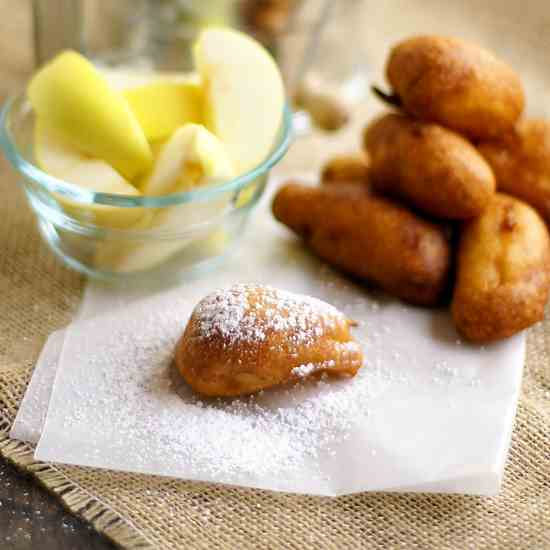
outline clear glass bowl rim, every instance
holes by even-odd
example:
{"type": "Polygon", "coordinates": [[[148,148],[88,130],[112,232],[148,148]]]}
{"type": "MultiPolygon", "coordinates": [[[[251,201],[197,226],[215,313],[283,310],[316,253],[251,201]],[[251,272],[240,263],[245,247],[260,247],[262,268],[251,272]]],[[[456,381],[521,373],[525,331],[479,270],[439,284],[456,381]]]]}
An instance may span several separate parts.
{"type": "Polygon", "coordinates": [[[208,186],[190,191],[154,197],[148,196],[135,196],[96,192],[84,189],[76,185],[48,174],[21,156],[9,130],[10,117],[18,113],[14,110],[20,103],[20,108],[28,104],[23,93],[11,96],[5,103],[0,114],[0,145],[4,151],[6,156],[15,169],[50,193],[57,193],[81,204],[98,204],[128,208],[135,207],[144,208],[155,208],[171,206],[197,201],[205,201],[216,198],[219,194],[237,191],[268,171],[283,157],[289,147],[292,136],[292,113],[287,104],[283,109],[281,127],[278,134],[278,138],[269,156],[260,164],[250,171],[226,182],[208,186]]]}

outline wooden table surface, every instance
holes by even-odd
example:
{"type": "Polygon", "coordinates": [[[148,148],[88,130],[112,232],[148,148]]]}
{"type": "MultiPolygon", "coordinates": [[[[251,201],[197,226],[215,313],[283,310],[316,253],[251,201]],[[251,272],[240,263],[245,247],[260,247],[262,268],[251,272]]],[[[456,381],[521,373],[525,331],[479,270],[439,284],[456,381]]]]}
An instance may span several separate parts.
{"type": "MultiPolygon", "coordinates": [[[[66,511],[55,497],[49,493],[30,478],[0,458],[0,550],[105,550],[115,548],[108,540],[98,534],[87,524],[66,511]]],[[[30,0],[0,0],[0,105],[9,93],[20,86],[32,69],[32,42],[30,0]]]]}
{"type": "Polygon", "coordinates": [[[0,458],[0,550],[108,550],[116,548],[108,540],[97,533],[87,524],[64,510],[57,499],[40,486],[33,480],[0,458]]]}

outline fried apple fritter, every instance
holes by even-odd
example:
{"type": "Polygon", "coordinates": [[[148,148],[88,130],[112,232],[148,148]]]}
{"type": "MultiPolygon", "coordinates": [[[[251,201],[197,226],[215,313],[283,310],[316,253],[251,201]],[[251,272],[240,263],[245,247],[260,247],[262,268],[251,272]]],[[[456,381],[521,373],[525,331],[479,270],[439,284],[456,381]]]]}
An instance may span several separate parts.
{"type": "Polygon", "coordinates": [[[387,77],[395,93],[408,113],[421,119],[433,121],[473,138],[487,138],[497,136],[512,129],[524,108],[525,99],[521,82],[514,70],[491,53],[475,44],[456,39],[439,36],[417,36],[399,43],[392,49],[386,68],[387,77]]]}
{"type": "Polygon", "coordinates": [[[550,240],[545,224],[536,211],[521,201],[505,194],[497,193],[481,216],[465,224],[460,240],[458,253],[457,278],[451,308],[455,324],[460,333],[469,340],[482,343],[508,337],[543,319],[550,286],[550,240]]]}
{"type": "Polygon", "coordinates": [[[260,285],[236,285],[228,289],[212,293],[201,300],[194,310],[176,349],[176,366],[187,383],[198,393],[213,397],[234,396],[250,394],[291,380],[324,373],[338,377],[354,376],[364,363],[361,348],[350,333],[351,322],[333,306],[314,298],[260,285]]]}
{"type": "Polygon", "coordinates": [[[275,218],[286,225],[303,238],[312,250],[321,258],[348,273],[375,283],[388,292],[410,303],[428,305],[433,305],[439,302],[447,286],[450,260],[450,247],[446,237],[444,227],[424,220],[399,204],[371,193],[361,185],[346,184],[311,187],[295,183],[287,183],[276,194],[272,207],[275,218]]]}
{"type": "Polygon", "coordinates": [[[496,176],[498,189],[523,200],[536,209],[550,225],[550,121],[539,119],[526,119],[519,122],[514,131],[503,136],[498,140],[481,142],[478,146],[479,150],[492,167],[496,176]]]}
{"type": "Polygon", "coordinates": [[[371,159],[370,173],[372,186],[383,193],[398,197],[428,214],[445,219],[466,219],[478,215],[484,209],[495,189],[495,178],[489,165],[470,143],[460,135],[437,124],[422,122],[401,114],[387,114],[376,120],[365,130],[364,145],[371,159]]]}

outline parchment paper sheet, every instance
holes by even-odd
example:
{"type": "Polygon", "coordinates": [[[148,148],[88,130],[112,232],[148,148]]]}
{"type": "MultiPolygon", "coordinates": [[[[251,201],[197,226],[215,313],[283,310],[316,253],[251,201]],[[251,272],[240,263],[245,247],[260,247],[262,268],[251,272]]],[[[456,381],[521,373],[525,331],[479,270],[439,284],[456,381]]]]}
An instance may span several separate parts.
{"type": "MultiPolygon", "coordinates": [[[[524,335],[482,349],[459,341],[446,311],[432,311],[409,307],[353,284],[315,260],[289,232],[272,220],[267,199],[256,213],[243,242],[221,273],[211,273],[175,289],[141,300],[140,292],[107,289],[93,285],[88,290],[82,314],[89,317],[121,305],[116,311],[72,324],[66,338],[45,427],[36,452],[37,459],[312,494],[337,495],[368,490],[395,490],[495,494],[499,488],[520,385],[524,351],[524,335]],[[326,299],[360,322],[355,334],[365,348],[366,365],[356,379],[275,390],[259,398],[259,418],[271,421],[254,423],[252,408],[245,404],[244,412],[232,403],[199,406],[191,392],[175,388],[169,367],[170,346],[159,347],[159,339],[173,345],[195,303],[210,291],[237,282],[261,282],[326,299]],[[295,421],[312,408],[318,416],[304,433],[304,423],[295,421]],[[223,438],[220,415],[226,415],[227,437],[223,438]],[[287,411],[286,424],[276,412],[281,408],[287,411]],[[128,357],[135,358],[135,369],[127,368],[128,357]],[[258,466],[263,452],[271,462],[258,466]],[[198,432],[201,436],[200,448],[196,448],[198,432]],[[265,449],[273,449],[271,459],[265,449]]],[[[35,437],[40,430],[40,418],[36,426],[25,433],[18,419],[13,436],[35,437]]],[[[45,358],[37,367],[35,377],[47,370],[49,379],[56,362],[45,358]]],[[[27,394],[20,413],[24,421],[26,404],[33,401],[27,394]]],[[[49,355],[56,355],[56,336],[49,355]]]]}

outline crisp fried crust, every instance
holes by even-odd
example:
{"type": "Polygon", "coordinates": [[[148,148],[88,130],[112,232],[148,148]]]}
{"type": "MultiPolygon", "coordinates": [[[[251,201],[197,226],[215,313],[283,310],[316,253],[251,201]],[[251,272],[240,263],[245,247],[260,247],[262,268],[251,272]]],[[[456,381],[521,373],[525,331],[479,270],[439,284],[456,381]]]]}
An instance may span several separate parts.
{"type": "Polygon", "coordinates": [[[464,225],[460,241],[458,254],[457,277],[452,304],[452,314],[457,328],[467,339],[477,342],[488,342],[510,336],[543,319],[550,286],[550,248],[548,232],[541,218],[530,206],[508,195],[497,193],[482,216],[464,225]]]}
{"type": "Polygon", "coordinates": [[[208,396],[234,396],[253,393],[291,380],[324,373],[339,377],[354,376],[363,363],[362,350],[349,331],[351,322],[335,308],[319,300],[260,285],[237,285],[226,290],[216,292],[206,297],[197,305],[177,346],[176,353],[176,366],[186,381],[196,392],[208,396]]]}
{"type": "Polygon", "coordinates": [[[437,124],[418,121],[407,116],[396,114],[388,114],[376,120],[365,130],[364,145],[371,159],[370,173],[372,186],[381,192],[402,198],[423,211],[435,216],[448,219],[466,219],[479,215],[488,203],[495,189],[495,178],[489,165],[470,143],[460,135],[437,124]]]}
{"type": "Polygon", "coordinates": [[[321,183],[325,184],[344,183],[358,183],[368,186],[369,180],[369,162],[367,156],[359,154],[353,155],[342,155],[336,156],[329,160],[323,167],[321,171],[321,183]]]}
{"type": "Polygon", "coordinates": [[[286,183],[276,194],[273,204],[273,212],[276,218],[304,238],[313,251],[326,261],[351,274],[373,282],[392,294],[414,304],[432,305],[439,302],[447,284],[450,259],[450,247],[443,227],[424,220],[407,209],[388,199],[374,195],[360,185],[348,184],[310,187],[294,183],[286,183]]]}
{"type": "Polygon", "coordinates": [[[387,77],[407,112],[419,118],[433,121],[473,138],[485,138],[499,135],[512,129],[523,110],[525,101],[521,82],[517,74],[506,64],[487,51],[474,44],[460,40],[438,36],[418,36],[399,43],[392,49],[386,68],[387,77]]]}
{"type": "Polygon", "coordinates": [[[509,133],[498,140],[481,142],[478,146],[479,150],[492,167],[496,176],[498,189],[523,200],[536,209],[550,225],[550,121],[535,119],[527,119],[519,122],[514,131],[509,133]]]}

